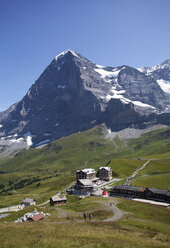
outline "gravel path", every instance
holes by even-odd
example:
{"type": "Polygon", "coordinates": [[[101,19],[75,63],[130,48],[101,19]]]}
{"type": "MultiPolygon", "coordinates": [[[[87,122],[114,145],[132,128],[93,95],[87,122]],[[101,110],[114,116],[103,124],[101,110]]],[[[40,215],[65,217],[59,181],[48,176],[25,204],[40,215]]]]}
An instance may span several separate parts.
{"type": "MultiPolygon", "coordinates": [[[[113,222],[118,220],[126,213],[122,211],[116,207],[115,202],[112,201],[111,204],[112,202],[112,206],[110,206],[110,203],[104,204],[105,208],[106,210],[106,208],[112,210],[114,214],[114,216],[110,218],[103,220],[90,220],[92,221],[87,220],[87,222],[113,222]]],[[[43,223],[52,223],[56,224],[69,223],[81,223],[86,221],[82,220],[71,220],[73,221],[69,220],[71,221],[62,221],[52,222],[48,221],[43,223]]]]}
{"type": "Polygon", "coordinates": [[[109,208],[112,209],[114,213],[114,216],[110,218],[103,220],[105,222],[117,221],[118,220],[126,213],[122,211],[116,207],[115,202],[112,206],[112,207],[109,208]]]}
{"type": "Polygon", "coordinates": [[[37,207],[42,206],[50,202],[50,200],[47,201],[38,205],[36,205],[37,207]]]}
{"type": "Polygon", "coordinates": [[[18,205],[14,206],[10,206],[5,208],[1,208],[0,211],[0,213],[9,212],[16,212],[21,210],[21,205],[18,205]]]}

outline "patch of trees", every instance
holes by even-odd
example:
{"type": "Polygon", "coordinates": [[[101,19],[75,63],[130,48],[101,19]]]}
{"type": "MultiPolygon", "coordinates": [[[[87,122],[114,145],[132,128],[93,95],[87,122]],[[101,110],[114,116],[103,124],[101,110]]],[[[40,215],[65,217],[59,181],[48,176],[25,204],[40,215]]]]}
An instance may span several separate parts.
{"type": "MultiPolygon", "coordinates": [[[[53,177],[57,177],[59,175],[57,174],[49,176],[45,176],[41,178],[39,176],[30,178],[26,178],[18,181],[16,182],[15,182],[11,180],[8,181],[8,185],[5,189],[5,185],[1,184],[0,185],[0,191],[1,189],[0,193],[1,195],[3,194],[8,195],[9,193],[9,191],[16,190],[23,188],[27,186],[29,186],[35,183],[38,183],[34,186],[39,187],[40,185],[40,181],[43,181],[49,179],[53,177]]],[[[57,170],[53,172],[51,173],[56,173],[57,171],[57,170]]]]}
{"type": "Polygon", "coordinates": [[[1,184],[0,185],[0,189],[4,189],[5,187],[5,185],[1,184]]]}
{"type": "Polygon", "coordinates": [[[40,182],[36,184],[36,187],[39,187],[40,186],[40,182]]]}
{"type": "Polygon", "coordinates": [[[32,185],[32,184],[41,180],[40,178],[34,177],[33,178],[25,179],[21,180],[16,183],[15,183],[8,188],[8,190],[16,190],[22,188],[26,186],[32,185]]]}

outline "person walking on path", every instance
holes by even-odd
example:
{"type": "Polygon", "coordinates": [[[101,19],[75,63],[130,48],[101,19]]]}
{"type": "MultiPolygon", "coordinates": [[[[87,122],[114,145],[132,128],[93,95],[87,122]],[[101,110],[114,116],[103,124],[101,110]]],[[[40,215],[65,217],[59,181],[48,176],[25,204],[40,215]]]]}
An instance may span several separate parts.
{"type": "Polygon", "coordinates": [[[92,218],[92,215],[90,213],[89,215],[89,219],[91,222],[92,218]]]}
{"type": "Polygon", "coordinates": [[[83,215],[85,222],[86,220],[86,213],[84,213],[83,215]]]}

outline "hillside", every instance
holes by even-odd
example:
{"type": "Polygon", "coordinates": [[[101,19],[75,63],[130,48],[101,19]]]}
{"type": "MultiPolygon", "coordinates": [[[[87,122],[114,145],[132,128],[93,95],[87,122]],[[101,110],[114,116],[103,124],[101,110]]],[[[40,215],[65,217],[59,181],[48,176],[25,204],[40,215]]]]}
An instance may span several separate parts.
{"type": "MultiPolygon", "coordinates": [[[[163,207],[155,206],[133,201],[127,199],[105,198],[88,197],[84,199],[79,199],[71,196],[69,199],[69,205],[61,207],[49,207],[49,206],[38,208],[39,211],[47,211],[51,213],[51,215],[40,222],[22,223],[15,223],[0,221],[0,227],[1,233],[0,238],[1,248],[7,248],[12,247],[16,248],[20,247],[24,248],[31,247],[39,248],[64,247],[72,247],[113,248],[144,248],[168,248],[170,243],[170,228],[169,226],[170,222],[169,215],[170,209],[163,207]],[[111,208],[109,203],[114,201],[119,203],[114,204],[121,210],[118,211],[126,211],[122,218],[116,221],[103,221],[112,216],[111,208]],[[83,217],[83,212],[84,212],[93,214],[93,220],[84,222],[83,217]],[[23,239],[21,244],[21,234],[23,239]]],[[[28,207],[27,210],[23,210],[10,216],[5,218],[6,221],[15,220],[19,215],[22,216],[24,212],[32,211],[34,207],[28,207]]]]}
{"type": "MultiPolygon", "coordinates": [[[[138,139],[128,140],[120,140],[119,137],[115,137],[113,141],[105,138],[107,131],[105,125],[101,125],[81,133],[74,134],[51,143],[41,148],[34,148],[20,152],[12,159],[1,160],[0,167],[0,185],[1,189],[0,204],[2,206],[6,206],[7,202],[11,204],[19,203],[26,195],[35,198],[40,203],[48,198],[60,190],[67,187],[73,182],[75,181],[75,173],[77,169],[91,167],[96,169],[100,166],[103,166],[109,164],[113,170],[113,176],[119,178],[127,178],[132,174],[134,170],[142,166],[146,158],[155,158],[159,159],[159,167],[167,161],[167,157],[170,156],[170,128],[166,128],[145,134],[138,139]],[[138,157],[142,157],[139,161],[138,157]]],[[[159,182],[159,187],[167,188],[169,184],[168,182],[169,174],[165,174],[163,179],[167,178],[162,185],[160,180],[153,181],[153,187],[157,187],[159,182]]],[[[168,163],[162,170],[165,172],[169,172],[168,163]]],[[[134,183],[138,185],[136,180],[134,183]]]]}
{"type": "Polygon", "coordinates": [[[139,186],[143,187],[142,186],[144,185],[148,187],[153,187],[157,188],[166,189],[170,190],[170,157],[166,159],[163,159],[151,160],[145,169],[143,169],[132,183],[132,185],[139,186]]]}
{"type": "MultiPolygon", "coordinates": [[[[12,159],[8,158],[0,161],[0,180],[1,184],[0,207],[10,206],[21,202],[24,197],[32,197],[40,204],[59,191],[63,191],[74,182],[76,168],[92,167],[96,169],[100,166],[109,164],[112,168],[114,173],[114,177],[122,179],[119,183],[123,183],[137,168],[141,167],[148,158],[151,159],[147,167],[139,173],[132,183],[134,185],[164,188],[169,188],[170,156],[169,148],[170,142],[170,128],[165,128],[144,134],[140,138],[134,139],[126,139],[122,140],[118,136],[111,140],[106,137],[108,131],[104,125],[101,125],[84,132],[71,135],[53,142],[50,144],[41,148],[34,148],[20,152],[12,159]]],[[[82,199],[76,196],[68,196],[67,199],[69,203],[67,206],[59,207],[51,207],[47,204],[43,206],[36,206],[37,210],[50,213],[50,215],[40,222],[34,223],[10,223],[28,212],[33,211],[34,207],[29,207],[16,213],[13,213],[3,219],[0,219],[0,228],[1,232],[0,241],[2,247],[18,247],[20,244],[20,236],[24,237],[22,244],[22,248],[31,247],[69,247],[121,247],[135,247],[133,248],[152,247],[158,248],[169,247],[170,240],[169,238],[170,230],[169,225],[170,221],[169,217],[169,208],[151,205],[120,198],[103,198],[89,197],[82,199]],[[115,216],[109,204],[115,202],[114,209],[118,207],[120,212],[124,215],[115,222],[113,221],[104,221],[115,216]],[[93,221],[83,222],[83,212],[93,215],[93,221]]]]}

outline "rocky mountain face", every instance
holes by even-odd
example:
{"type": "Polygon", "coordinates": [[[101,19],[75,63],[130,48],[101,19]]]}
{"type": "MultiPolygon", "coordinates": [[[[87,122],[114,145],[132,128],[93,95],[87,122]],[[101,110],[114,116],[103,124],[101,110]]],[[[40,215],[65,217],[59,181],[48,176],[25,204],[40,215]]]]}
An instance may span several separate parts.
{"type": "Polygon", "coordinates": [[[170,59],[167,59],[162,63],[158,65],[153,67],[149,67],[139,68],[139,70],[147,75],[149,75],[153,77],[157,82],[160,87],[161,87],[163,91],[169,94],[170,94],[170,59]]]}
{"type": "Polygon", "coordinates": [[[27,146],[38,146],[67,135],[86,130],[98,124],[105,123],[107,127],[114,131],[117,131],[132,126],[143,128],[149,125],[160,123],[170,125],[170,95],[163,85],[163,83],[170,87],[170,64],[169,59],[159,66],[152,68],[144,68],[136,69],[128,66],[110,67],[106,67],[95,64],[79,54],[71,50],[69,50],[57,55],[50,64],[31,87],[21,101],[13,105],[7,110],[0,114],[0,149],[3,150],[6,145],[9,146],[9,140],[16,144],[23,142],[27,142],[27,146]]]}

